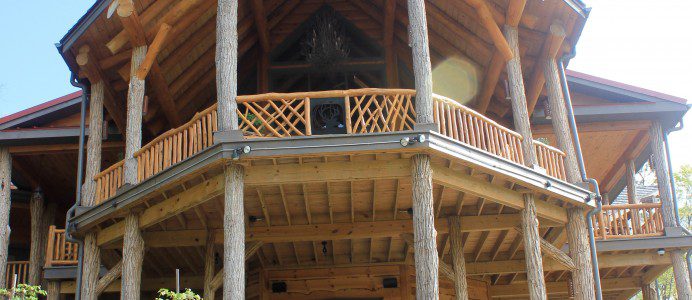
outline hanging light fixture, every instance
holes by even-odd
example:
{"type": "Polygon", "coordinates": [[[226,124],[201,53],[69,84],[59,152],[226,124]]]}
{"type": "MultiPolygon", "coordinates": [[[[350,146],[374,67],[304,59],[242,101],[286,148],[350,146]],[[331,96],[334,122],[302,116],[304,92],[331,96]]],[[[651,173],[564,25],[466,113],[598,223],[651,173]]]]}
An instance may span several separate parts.
{"type": "Polygon", "coordinates": [[[325,8],[316,15],[312,23],[312,28],[305,38],[302,44],[302,53],[305,57],[306,61],[310,64],[317,70],[325,72],[331,71],[341,62],[348,58],[349,54],[348,42],[342,25],[340,19],[334,10],[330,8],[325,8]]]}

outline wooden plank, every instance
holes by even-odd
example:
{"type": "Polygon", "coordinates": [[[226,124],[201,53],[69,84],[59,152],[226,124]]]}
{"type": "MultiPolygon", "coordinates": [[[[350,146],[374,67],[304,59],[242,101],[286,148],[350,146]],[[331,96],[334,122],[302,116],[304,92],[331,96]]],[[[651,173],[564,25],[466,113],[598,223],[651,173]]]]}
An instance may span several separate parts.
{"type": "MultiPolygon", "coordinates": [[[[493,201],[520,210],[524,208],[524,202],[522,194],[513,190],[492,184],[482,179],[451,170],[447,168],[435,167],[433,174],[433,180],[437,183],[463,191],[467,193],[493,201]]],[[[565,209],[541,200],[535,201],[538,215],[549,220],[563,224],[567,222],[567,215],[565,209]]]]}
{"type": "Polygon", "coordinates": [[[410,161],[406,159],[395,159],[397,160],[379,161],[355,162],[329,162],[307,163],[296,165],[280,165],[254,166],[246,170],[245,184],[249,186],[258,185],[273,185],[295,183],[365,180],[389,179],[410,177],[410,161]]]}

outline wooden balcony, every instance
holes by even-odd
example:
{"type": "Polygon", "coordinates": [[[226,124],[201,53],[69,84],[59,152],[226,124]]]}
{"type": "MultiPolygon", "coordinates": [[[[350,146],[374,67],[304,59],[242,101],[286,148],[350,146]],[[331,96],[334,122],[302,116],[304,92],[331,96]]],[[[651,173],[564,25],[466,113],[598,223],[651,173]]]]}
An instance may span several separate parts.
{"type": "Polygon", "coordinates": [[[6,284],[8,289],[12,287],[15,274],[17,275],[17,284],[23,283],[27,283],[28,279],[29,269],[29,261],[13,261],[7,262],[6,277],[6,284]]]}
{"type": "Polygon", "coordinates": [[[597,239],[625,239],[651,237],[664,235],[664,229],[661,212],[661,203],[643,203],[641,204],[607,205],[603,206],[602,211],[593,217],[594,230],[597,239]]]}
{"type": "MultiPolygon", "coordinates": [[[[338,124],[339,131],[349,135],[387,133],[412,130],[415,124],[415,91],[404,89],[359,89],[347,90],[279,94],[275,93],[237,97],[239,126],[247,139],[268,138],[289,138],[316,135],[316,129],[326,128],[328,124],[322,124],[310,115],[314,113],[310,102],[329,100],[343,107],[343,124],[338,124]]],[[[442,96],[434,95],[434,119],[440,133],[457,141],[490,153],[497,157],[523,165],[524,157],[521,148],[522,136],[515,132],[455,101],[442,96]]],[[[216,104],[198,113],[188,122],[157,137],[134,154],[138,164],[138,182],[142,181],[214,145],[214,133],[217,129],[217,106],[216,104]]],[[[94,177],[97,184],[96,204],[114,196],[123,183],[123,160],[106,169],[94,177]]],[[[536,141],[539,165],[552,177],[564,180],[564,152],[536,141]]]]}
{"type": "Polygon", "coordinates": [[[47,245],[45,267],[70,266],[77,265],[78,259],[78,244],[67,242],[64,229],[58,229],[54,226],[50,226],[47,245]]]}

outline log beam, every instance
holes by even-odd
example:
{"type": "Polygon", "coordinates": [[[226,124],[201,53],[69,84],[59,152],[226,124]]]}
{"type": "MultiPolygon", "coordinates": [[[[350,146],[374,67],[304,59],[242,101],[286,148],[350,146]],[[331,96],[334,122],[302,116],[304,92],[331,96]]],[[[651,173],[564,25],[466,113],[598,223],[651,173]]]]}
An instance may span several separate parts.
{"type": "Polygon", "coordinates": [[[81,69],[85,72],[92,85],[92,97],[94,97],[93,92],[97,92],[95,85],[102,85],[103,89],[103,97],[102,102],[111,117],[115,123],[120,132],[125,132],[126,126],[125,116],[120,107],[117,95],[109,84],[106,84],[108,77],[106,77],[90,50],[90,46],[86,45],[80,47],[76,60],[81,69]]]}
{"type": "Polygon", "coordinates": [[[155,62],[159,53],[162,49],[168,35],[171,30],[171,26],[164,23],[160,27],[154,39],[150,45],[144,59],[142,63],[136,72],[136,76],[140,79],[145,79],[150,70],[152,66],[155,62]]]}
{"type": "Polygon", "coordinates": [[[546,80],[544,71],[546,60],[555,60],[566,36],[566,32],[563,26],[556,24],[550,25],[550,31],[542,47],[542,49],[532,74],[532,78],[527,89],[527,102],[529,115],[533,112],[541,93],[546,80]]]}
{"type": "Polygon", "coordinates": [[[110,269],[108,271],[104,276],[99,279],[96,286],[96,293],[97,297],[105,291],[107,287],[117,279],[121,277],[123,263],[122,265],[122,259],[117,263],[110,269]]]}
{"type": "Polygon", "coordinates": [[[505,61],[506,62],[512,59],[515,55],[507,40],[503,36],[502,32],[499,28],[498,24],[496,23],[490,10],[489,9],[485,0],[468,0],[467,3],[474,7],[482,24],[488,33],[495,46],[502,56],[505,61]]]}
{"type": "Polygon", "coordinates": [[[256,30],[259,37],[259,42],[263,52],[267,53],[271,50],[271,46],[269,40],[269,30],[267,22],[266,13],[263,0],[251,0],[250,2],[254,16],[256,30]]]}

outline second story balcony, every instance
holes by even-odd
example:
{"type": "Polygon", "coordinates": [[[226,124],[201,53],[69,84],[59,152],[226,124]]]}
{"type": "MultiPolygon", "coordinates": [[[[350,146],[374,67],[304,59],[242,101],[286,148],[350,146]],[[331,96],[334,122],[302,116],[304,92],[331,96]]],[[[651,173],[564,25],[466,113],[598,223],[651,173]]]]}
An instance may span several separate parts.
{"type": "MultiPolygon", "coordinates": [[[[415,91],[406,89],[358,89],[314,92],[280,93],[241,96],[237,97],[239,126],[245,139],[278,139],[295,142],[295,146],[300,147],[300,138],[321,135],[336,135],[361,136],[387,133],[412,131],[416,125],[415,102],[415,91]]],[[[486,152],[497,158],[520,165],[524,165],[524,155],[521,148],[522,136],[485,116],[449,98],[435,95],[433,107],[435,128],[440,134],[454,141],[486,152]]],[[[215,104],[197,113],[190,121],[155,138],[135,153],[139,183],[199,153],[215,144],[214,134],[217,130],[217,106],[215,104]]],[[[103,170],[94,179],[97,184],[96,200],[98,204],[115,195],[123,184],[123,160],[103,170]]],[[[539,165],[547,175],[559,180],[565,180],[564,152],[540,142],[534,141],[539,165]]]]}

